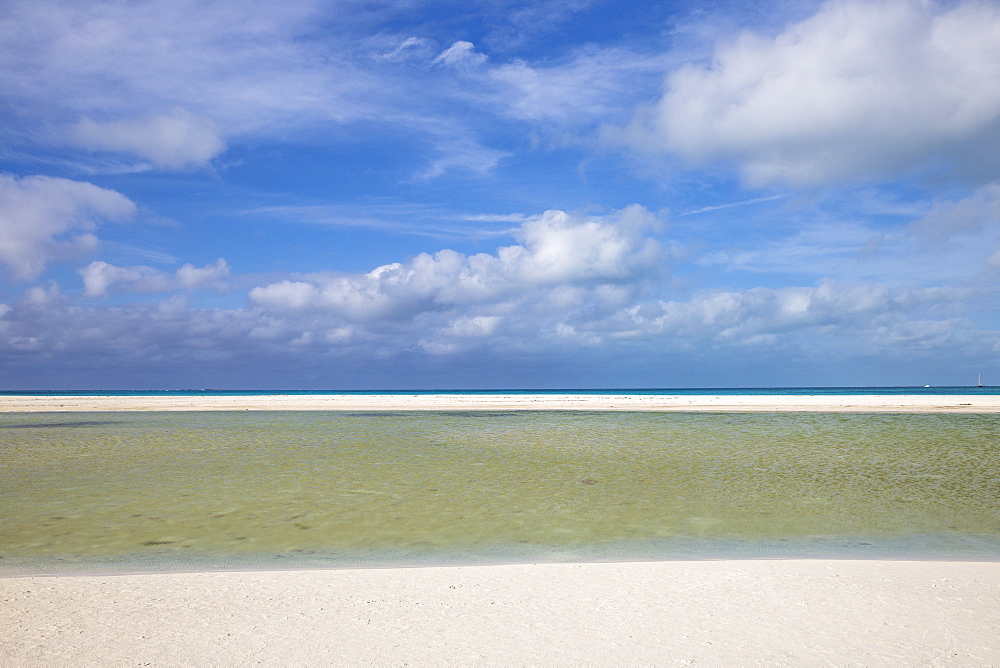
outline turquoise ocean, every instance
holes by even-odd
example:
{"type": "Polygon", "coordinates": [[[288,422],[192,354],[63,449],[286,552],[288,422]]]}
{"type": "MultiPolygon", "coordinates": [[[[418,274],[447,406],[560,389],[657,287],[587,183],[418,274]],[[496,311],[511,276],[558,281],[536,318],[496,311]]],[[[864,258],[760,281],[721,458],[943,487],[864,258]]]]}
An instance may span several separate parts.
{"type": "MultiPolygon", "coordinates": [[[[546,561],[806,557],[1000,559],[1000,414],[684,413],[516,411],[339,412],[317,411],[219,412],[5,413],[0,423],[0,574],[254,568],[294,568],[546,561]]],[[[939,388],[826,388],[823,393],[914,394],[939,388]]],[[[763,390],[669,390],[633,393],[760,394],[763,390]]],[[[954,394],[997,391],[993,388],[946,388],[954,394]]],[[[767,394],[817,394],[816,388],[796,388],[767,394]]],[[[617,395],[625,390],[573,391],[617,395]]],[[[94,392],[109,395],[160,393],[94,392]]]]}

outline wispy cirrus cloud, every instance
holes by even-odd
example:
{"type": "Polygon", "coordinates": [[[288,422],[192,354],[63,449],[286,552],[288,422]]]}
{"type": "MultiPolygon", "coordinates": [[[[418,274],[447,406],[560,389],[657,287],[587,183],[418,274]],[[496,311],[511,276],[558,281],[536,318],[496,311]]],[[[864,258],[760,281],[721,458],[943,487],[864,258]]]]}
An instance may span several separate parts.
{"type": "Polygon", "coordinates": [[[497,66],[490,71],[489,76],[493,85],[492,100],[501,113],[520,120],[558,127],[566,131],[597,130],[601,125],[624,121],[638,103],[645,100],[647,95],[658,88],[660,81],[671,65],[677,64],[677,55],[667,52],[638,52],[617,48],[584,48],[556,63],[539,64],[517,61],[497,66]]]}
{"type": "Polygon", "coordinates": [[[433,63],[453,67],[474,67],[485,63],[488,58],[487,55],[476,51],[476,46],[472,43],[464,40],[460,40],[453,43],[434,58],[433,63]]]}
{"type": "Polygon", "coordinates": [[[245,210],[243,215],[286,223],[324,227],[357,228],[385,231],[394,234],[419,236],[435,239],[478,239],[510,236],[520,224],[532,217],[526,214],[489,214],[469,213],[437,205],[377,201],[340,204],[321,204],[307,203],[261,206],[245,210]]]}
{"type": "Polygon", "coordinates": [[[789,198],[790,194],[778,194],[725,203],[721,204],[717,204],[701,207],[679,213],[678,215],[683,216],[693,215],[739,207],[747,205],[774,201],[789,198]]]}

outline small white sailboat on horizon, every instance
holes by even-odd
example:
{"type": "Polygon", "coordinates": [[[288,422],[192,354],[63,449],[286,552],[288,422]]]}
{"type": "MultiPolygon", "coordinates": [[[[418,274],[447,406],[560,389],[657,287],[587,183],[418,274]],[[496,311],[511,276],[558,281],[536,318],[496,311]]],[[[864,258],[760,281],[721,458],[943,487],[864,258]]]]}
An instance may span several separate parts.
{"type": "Polygon", "coordinates": [[[977,387],[984,387],[981,376],[981,372],[978,376],[977,383],[977,387]]]}

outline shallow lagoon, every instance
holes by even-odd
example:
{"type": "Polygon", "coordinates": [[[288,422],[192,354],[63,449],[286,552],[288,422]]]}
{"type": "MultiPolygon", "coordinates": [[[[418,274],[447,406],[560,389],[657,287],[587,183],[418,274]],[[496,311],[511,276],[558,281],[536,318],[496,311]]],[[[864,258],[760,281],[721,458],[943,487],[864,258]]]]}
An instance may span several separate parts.
{"type": "Polygon", "coordinates": [[[800,556],[1000,558],[1000,415],[774,413],[464,412],[360,413],[302,412],[0,414],[0,571],[123,570],[547,560],[800,556]]]}

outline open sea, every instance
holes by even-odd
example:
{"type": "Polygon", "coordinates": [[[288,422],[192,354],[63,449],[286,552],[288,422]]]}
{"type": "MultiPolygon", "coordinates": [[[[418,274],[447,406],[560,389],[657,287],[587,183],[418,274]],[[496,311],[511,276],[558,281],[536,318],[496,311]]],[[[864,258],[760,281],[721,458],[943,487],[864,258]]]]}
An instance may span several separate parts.
{"type": "MultiPolygon", "coordinates": [[[[546,561],[779,557],[1000,559],[1000,414],[558,412],[554,411],[424,412],[232,411],[226,412],[4,413],[0,418],[0,574],[251,568],[292,568],[546,561]]],[[[893,388],[840,388],[822,393],[888,394],[893,388]]],[[[731,394],[787,394],[791,391],[729,390],[731,394]]],[[[957,395],[997,389],[950,388],[957,395]]],[[[689,390],[693,394],[727,394],[727,390],[689,390]]],[[[795,393],[817,394],[816,388],[798,388],[795,393]]],[[[621,390],[582,391],[619,394],[621,390]]]]}
{"type": "Polygon", "coordinates": [[[524,394],[645,395],[721,395],[725,396],[780,395],[931,395],[1000,394],[1000,386],[977,387],[973,386],[908,386],[868,387],[774,387],[752,388],[665,388],[541,389],[470,389],[371,390],[277,390],[193,389],[139,390],[0,390],[0,398],[5,395],[64,396],[251,396],[282,394],[289,395],[406,395],[449,394],[496,395],[524,394]]]}

